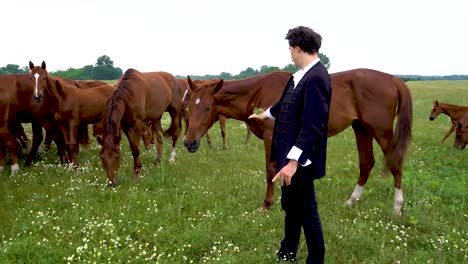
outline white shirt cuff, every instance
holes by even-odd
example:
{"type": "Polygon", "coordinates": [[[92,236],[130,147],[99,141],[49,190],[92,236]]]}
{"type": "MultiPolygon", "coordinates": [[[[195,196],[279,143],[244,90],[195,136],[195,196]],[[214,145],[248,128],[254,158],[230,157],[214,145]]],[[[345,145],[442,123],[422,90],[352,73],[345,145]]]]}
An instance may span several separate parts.
{"type": "Polygon", "coordinates": [[[269,107],[265,112],[266,116],[270,119],[273,120],[277,119],[271,115],[270,110],[271,107],[269,107]]]}
{"type": "MultiPolygon", "coordinates": [[[[298,161],[303,151],[295,146],[293,146],[289,153],[288,152],[287,158],[291,160],[295,160],[298,161]]],[[[311,163],[311,162],[308,158],[306,162],[303,166],[303,164],[300,165],[304,167],[310,165],[311,163]]]]}

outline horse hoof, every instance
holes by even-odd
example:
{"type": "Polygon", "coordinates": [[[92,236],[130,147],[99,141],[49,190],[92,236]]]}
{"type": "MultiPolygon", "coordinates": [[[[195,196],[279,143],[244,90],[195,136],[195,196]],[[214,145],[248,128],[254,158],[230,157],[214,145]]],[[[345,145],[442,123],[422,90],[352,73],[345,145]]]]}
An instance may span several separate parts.
{"type": "Polygon", "coordinates": [[[20,170],[19,165],[17,164],[15,164],[11,166],[11,176],[12,176],[17,172],[20,170]]]}

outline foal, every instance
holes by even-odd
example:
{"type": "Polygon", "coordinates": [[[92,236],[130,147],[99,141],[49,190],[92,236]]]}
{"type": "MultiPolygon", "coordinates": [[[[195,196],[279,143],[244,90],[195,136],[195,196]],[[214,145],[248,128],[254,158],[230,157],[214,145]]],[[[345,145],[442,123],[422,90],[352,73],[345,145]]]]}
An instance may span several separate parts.
{"type": "Polygon", "coordinates": [[[468,106],[464,106],[452,104],[444,103],[439,103],[436,99],[433,103],[433,107],[430,114],[429,119],[429,120],[433,121],[438,115],[442,113],[450,117],[452,125],[443,138],[440,143],[441,144],[454,132],[458,122],[462,119],[465,114],[468,113],[468,106]]]}

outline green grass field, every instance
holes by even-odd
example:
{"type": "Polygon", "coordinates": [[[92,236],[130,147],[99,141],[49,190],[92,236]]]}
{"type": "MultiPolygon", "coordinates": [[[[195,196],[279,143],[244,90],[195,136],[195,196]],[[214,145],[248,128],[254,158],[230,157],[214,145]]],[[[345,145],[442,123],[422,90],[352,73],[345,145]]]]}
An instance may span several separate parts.
{"type": "MultiPolygon", "coordinates": [[[[170,150],[169,140],[164,140],[164,154],[161,166],[155,166],[156,149],[142,150],[143,171],[138,181],[131,178],[133,163],[127,140],[123,137],[123,162],[118,173],[119,186],[115,189],[108,188],[99,155],[100,148],[94,138],[89,149],[82,150],[78,156],[80,167],[75,173],[66,166],[59,165],[55,145],[49,152],[44,152],[32,166],[10,177],[10,163],[0,178],[0,263],[260,263],[276,263],[275,255],[283,234],[283,214],[279,204],[280,188],[277,184],[275,202],[271,210],[261,213],[255,211],[264,199],[265,189],[263,142],[253,137],[250,145],[244,145],[246,131],[244,123],[229,119],[228,126],[229,150],[223,151],[218,123],[210,130],[216,148],[208,149],[205,139],[197,153],[188,153],[184,148],[180,137],[175,164],[168,162],[170,150]]],[[[422,81],[408,83],[413,95],[414,113],[413,141],[405,165],[403,180],[404,203],[402,217],[393,215],[393,178],[382,171],[382,153],[374,143],[377,162],[360,200],[351,208],[344,206],[358,179],[358,159],[353,131],[349,129],[329,140],[327,175],[316,183],[317,196],[325,238],[327,263],[468,263],[467,203],[468,150],[460,151],[453,148],[454,134],[441,146],[439,142],[450,126],[449,118],[442,115],[432,123],[428,118],[433,100],[468,105],[468,81],[422,81]]],[[[297,260],[303,264],[307,254],[305,242],[302,236],[297,260]]],[[[168,127],[167,115],[163,126],[168,127]]]]}

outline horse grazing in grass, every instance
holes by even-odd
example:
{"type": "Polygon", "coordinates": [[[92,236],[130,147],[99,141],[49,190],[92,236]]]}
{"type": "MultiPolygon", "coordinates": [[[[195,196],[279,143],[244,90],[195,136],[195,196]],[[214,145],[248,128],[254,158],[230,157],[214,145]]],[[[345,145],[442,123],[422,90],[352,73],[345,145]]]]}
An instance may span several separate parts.
{"type": "Polygon", "coordinates": [[[49,102],[49,106],[53,112],[53,118],[63,136],[67,155],[67,162],[71,162],[76,169],[78,165],[76,158],[77,148],[77,140],[78,128],[80,124],[92,124],[100,121],[105,107],[106,101],[114,91],[114,87],[108,85],[104,85],[87,89],[80,89],[73,85],[69,85],[47,73],[45,62],[42,62],[41,66],[36,66],[30,61],[31,74],[35,79],[35,85],[34,96],[37,100],[43,97],[49,102]]]}
{"type": "Polygon", "coordinates": [[[468,114],[468,106],[466,106],[444,103],[439,103],[436,99],[433,103],[433,105],[429,118],[429,120],[433,121],[434,120],[442,113],[450,117],[452,125],[443,138],[440,143],[441,144],[455,131],[457,124],[463,117],[467,112],[468,114]]]}
{"type": "Polygon", "coordinates": [[[172,136],[172,151],[170,160],[174,160],[176,143],[179,135],[180,127],[180,113],[182,105],[182,96],[177,92],[180,87],[175,77],[169,73],[163,72],[151,72],[143,73],[133,69],[128,69],[121,78],[117,84],[116,90],[108,100],[106,104],[106,108],[103,115],[103,138],[101,143],[102,147],[100,155],[108,178],[108,185],[115,187],[117,183],[117,171],[119,167],[121,159],[121,151],[120,147],[121,137],[121,129],[128,138],[134,161],[134,166],[133,175],[135,179],[140,172],[141,166],[139,144],[142,130],[146,129],[148,126],[147,122],[151,121],[156,124],[160,121],[164,112],[168,111],[171,117],[171,125],[163,134],[172,136]]]}
{"type": "MultiPolygon", "coordinates": [[[[187,79],[178,79],[179,83],[184,87],[188,87],[187,88],[183,98],[183,108],[188,110],[187,117],[190,113],[188,106],[192,93],[191,87],[189,85],[187,79]]],[[[219,122],[221,131],[221,135],[223,140],[223,149],[228,149],[226,137],[227,137],[226,130],[226,123],[227,117],[220,114],[215,117],[219,122]]],[[[212,84],[220,81],[220,79],[213,79],[209,80],[191,80],[199,86],[205,84],[212,84]]],[[[252,134],[250,129],[248,125],[246,124],[247,129],[247,133],[245,143],[247,146],[250,142],[251,134],[252,134]]],[[[207,130],[205,135],[207,139],[207,142],[210,148],[213,148],[211,137],[207,130]]],[[[185,135],[187,134],[188,120],[186,122],[186,128],[185,135]]]]}
{"type": "Polygon", "coordinates": [[[456,134],[455,138],[454,147],[460,150],[461,150],[465,149],[468,143],[468,111],[457,123],[456,134]]]}
{"type": "MultiPolygon", "coordinates": [[[[401,187],[402,165],[406,151],[411,140],[412,118],[412,99],[410,91],[403,81],[391,75],[378,71],[366,69],[353,70],[335,73],[331,75],[333,89],[330,110],[328,137],[334,136],[350,126],[354,129],[359,156],[360,176],[353,192],[347,203],[350,207],[359,199],[375,162],[373,150],[373,138],[377,141],[384,155],[386,167],[393,173],[395,190],[394,201],[394,212],[399,214],[403,203],[403,195],[401,187]],[[393,130],[394,120],[398,115],[398,119],[395,130],[393,130]]],[[[259,138],[264,140],[266,163],[266,177],[267,189],[265,199],[261,208],[266,209],[270,207],[274,199],[274,187],[272,180],[275,174],[275,164],[269,162],[274,121],[268,120],[248,119],[255,108],[266,109],[278,101],[287,82],[291,78],[291,74],[283,72],[275,72],[242,80],[219,82],[215,84],[203,85],[199,86],[188,79],[193,92],[189,105],[190,113],[189,128],[184,143],[189,152],[194,152],[198,149],[201,137],[214,123],[216,114],[220,114],[247,122],[253,133],[259,138]]]]}
{"type": "Polygon", "coordinates": [[[8,152],[10,156],[12,165],[11,168],[11,172],[12,176],[16,171],[19,171],[18,156],[20,148],[19,144],[12,133],[9,128],[9,119],[12,114],[10,114],[12,101],[14,101],[16,97],[16,75],[8,75],[0,77],[0,172],[3,172],[4,168],[4,160],[8,152]]]}

